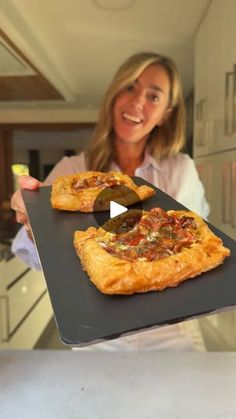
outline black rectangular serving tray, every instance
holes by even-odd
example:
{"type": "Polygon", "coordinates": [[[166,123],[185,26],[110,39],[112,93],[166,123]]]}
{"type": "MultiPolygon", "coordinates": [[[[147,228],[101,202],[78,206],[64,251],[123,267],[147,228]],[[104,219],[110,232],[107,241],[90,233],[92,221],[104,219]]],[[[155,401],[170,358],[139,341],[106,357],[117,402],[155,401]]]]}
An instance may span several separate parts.
{"type": "MultiPolygon", "coordinates": [[[[51,187],[43,187],[35,191],[22,190],[35,241],[45,277],[56,321],[62,341],[66,344],[76,346],[83,346],[143,330],[152,327],[170,324],[206,314],[236,305],[236,242],[214,227],[210,225],[213,232],[222,238],[225,246],[231,249],[231,256],[225,260],[224,264],[193,279],[185,281],[176,288],[170,288],[160,292],[152,292],[127,296],[108,296],[103,294],[95,287],[81,267],[79,259],[73,247],[73,235],[75,230],[85,230],[90,226],[98,226],[93,213],[65,212],[52,209],[50,203],[50,197],[51,187]]],[[[158,207],[177,210],[185,208],[167,194],[154,187],[156,194],[143,203],[143,209],[158,207]]],[[[101,222],[105,222],[109,217],[109,211],[97,213],[101,222]]],[[[152,185],[140,178],[135,177],[134,182],[139,185],[143,184],[152,185]]],[[[137,204],[132,207],[141,208],[137,204]]]]}

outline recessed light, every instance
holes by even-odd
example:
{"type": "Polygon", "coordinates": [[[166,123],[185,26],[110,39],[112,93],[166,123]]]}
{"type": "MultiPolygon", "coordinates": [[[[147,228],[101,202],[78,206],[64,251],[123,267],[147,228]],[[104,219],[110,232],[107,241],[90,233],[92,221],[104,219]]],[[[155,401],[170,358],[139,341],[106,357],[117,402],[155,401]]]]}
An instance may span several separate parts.
{"type": "Polygon", "coordinates": [[[109,11],[121,11],[126,10],[132,6],[135,2],[135,0],[93,0],[94,3],[98,8],[109,11]]]}

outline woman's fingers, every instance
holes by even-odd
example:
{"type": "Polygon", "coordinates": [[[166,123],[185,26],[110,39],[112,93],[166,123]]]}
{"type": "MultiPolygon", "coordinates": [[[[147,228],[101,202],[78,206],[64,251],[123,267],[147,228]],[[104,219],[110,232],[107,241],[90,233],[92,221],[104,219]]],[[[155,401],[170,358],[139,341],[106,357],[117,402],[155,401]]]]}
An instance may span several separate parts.
{"type": "Polygon", "coordinates": [[[21,211],[16,211],[16,220],[18,223],[26,225],[28,222],[28,218],[26,214],[27,213],[25,213],[21,211]]]}
{"type": "MultiPolygon", "coordinates": [[[[11,208],[18,213],[17,216],[20,221],[21,217],[21,213],[26,215],[26,211],[24,202],[21,191],[22,190],[18,190],[12,195],[11,200],[11,208]]],[[[27,189],[34,190],[39,188],[42,184],[41,182],[34,178],[29,176],[19,176],[18,179],[18,184],[20,188],[21,189],[27,189]]]]}
{"type": "Polygon", "coordinates": [[[21,213],[26,214],[26,210],[22,195],[20,190],[18,190],[12,195],[11,200],[11,208],[17,213],[21,213]]]}
{"type": "Polygon", "coordinates": [[[30,227],[28,218],[24,202],[21,191],[21,189],[25,189],[34,190],[39,188],[42,184],[43,183],[34,178],[29,176],[19,176],[18,179],[18,184],[20,189],[18,190],[12,195],[11,200],[11,207],[16,213],[16,221],[21,224],[25,225],[25,226],[29,235],[30,232],[30,227]]]}
{"type": "Polygon", "coordinates": [[[19,176],[18,179],[18,184],[21,189],[26,189],[33,190],[39,188],[41,185],[42,187],[42,182],[30,176],[19,176]]]}

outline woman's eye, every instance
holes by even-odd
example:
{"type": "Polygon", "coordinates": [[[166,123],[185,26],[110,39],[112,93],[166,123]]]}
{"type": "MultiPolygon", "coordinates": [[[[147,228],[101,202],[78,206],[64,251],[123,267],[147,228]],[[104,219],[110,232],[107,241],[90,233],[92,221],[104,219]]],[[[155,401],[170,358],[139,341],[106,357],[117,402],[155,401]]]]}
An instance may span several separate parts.
{"type": "Polygon", "coordinates": [[[153,102],[159,102],[159,96],[155,95],[157,94],[152,94],[152,93],[148,95],[148,99],[152,101],[153,102]]]}
{"type": "Polygon", "coordinates": [[[132,91],[134,88],[134,84],[131,84],[127,86],[126,89],[128,91],[132,91]]]}

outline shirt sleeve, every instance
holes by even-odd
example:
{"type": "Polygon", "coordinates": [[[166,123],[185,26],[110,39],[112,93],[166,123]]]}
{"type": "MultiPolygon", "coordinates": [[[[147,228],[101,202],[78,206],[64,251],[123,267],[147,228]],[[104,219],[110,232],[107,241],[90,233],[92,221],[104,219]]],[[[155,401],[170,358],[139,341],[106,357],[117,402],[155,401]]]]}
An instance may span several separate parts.
{"type": "Polygon", "coordinates": [[[209,212],[209,206],[206,200],[204,188],[199,178],[198,173],[193,160],[189,157],[185,160],[185,164],[181,171],[181,176],[179,179],[179,185],[178,190],[176,196],[176,200],[178,201],[189,209],[195,212],[205,219],[207,219],[209,212]]]}
{"type": "Polygon", "coordinates": [[[37,270],[41,270],[42,269],[38,254],[36,248],[36,247],[31,239],[29,238],[26,230],[25,227],[21,227],[14,239],[12,243],[12,245],[11,249],[14,254],[25,262],[29,267],[37,270]]]}
{"type": "Polygon", "coordinates": [[[57,177],[65,175],[69,175],[75,173],[81,172],[86,170],[84,156],[82,153],[82,155],[74,157],[63,157],[61,161],[55,165],[55,166],[44,181],[44,185],[50,185],[54,182],[57,177]]]}
{"type": "MultiPolygon", "coordinates": [[[[14,254],[21,259],[30,267],[38,270],[42,269],[36,247],[31,239],[29,238],[25,227],[22,227],[17,234],[13,240],[11,249],[14,254]]],[[[58,176],[70,174],[85,170],[84,155],[74,157],[64,157],[53,169],[45,180],[43,185],[51,185],[58,176]]]]}

